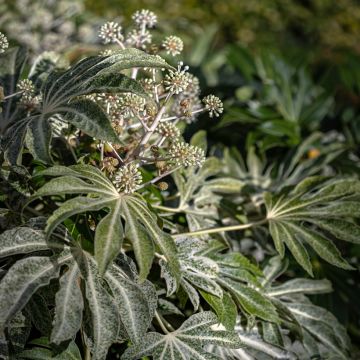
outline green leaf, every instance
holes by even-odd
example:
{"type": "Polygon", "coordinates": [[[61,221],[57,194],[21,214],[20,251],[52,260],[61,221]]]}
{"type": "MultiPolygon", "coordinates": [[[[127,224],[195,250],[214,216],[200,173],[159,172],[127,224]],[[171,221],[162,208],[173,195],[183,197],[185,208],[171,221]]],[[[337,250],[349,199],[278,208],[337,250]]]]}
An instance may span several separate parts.
{"type": "Polygon", "coordinates": [[[47,335],[51,330],[51,315],[46,302],[44,298],[40,294],[36,293],[31,297],[25,308],[25,312],[27,313],[37,330],[39,330],[43,335],[47,335]]]}
{"type": "MultiPolygon", "coordinates": [[[[56,114],[62,114],[61,121],[70,122],[89,135],[105,141],[118,143],[119,140],[106,115],[96,103],[88,99],[79,99],[79,97],[90,93],[105,92],[130,92],[143,96],[147,95],[139,83],[119,72],[134,67],[157,67],[174,69],[158,56],[145,54],[142,50],[132,49],[124,49],[111,56],[95,56],[87,58],[65,71],[56,70],[49,74],[42,88],[42,101],[39,115],[17,119],[16,117],[24,116],[11,108],[14,97],[5,102],[5,110],[0,115],[2,120],[1,125],[11,123],[6,132],[2,142],[6,157],[12,165],[21,162],[20,156],[24,141],[26,132],[28,132],[28,141],[30,150],[36,158],[44,162],[51,162],[49,146],[51,141],[51,129],[49,123],[49,119],[56,114]]],[[[5,53],[12,57],[6,60],[9,66],[0,73],[0,80],[11,84],[11,89],[5,93],[10,95],[16,91],[16,82],[24,61],[23,52],[16,49],[5,53]]]]}
{"type": "MultiPolygon", "coordinates": [[[[180,267],[177,255],[177,249],[174,241],[170,234],[168,234],[162,231],[157,224],[155,215],[150,211],[143,200],[134,196],[124,196],[122,204],[123,206],[123,211],[126,212],[125,219],[128,222],[137,221],[137,224],[133,224],[134,232],[136,236],[138,231],[140,235],[139,240],[143,240],[145,236],[144,230],[165,257],[167,259],[169,267],[174,277],[178,280],[180,277],[180,267]],[[136,225],[138,229],[134,229],[136,225]],[[142,224],[143,228],[140,227],[142,224]]],[[[144,256],[149,258],[146,263],[148,266],[144,268],[143,275],[140,270],[140,280],[144,279],[144,275],[149,270],[150,256],[152,262],[153,252],[149,246],[147,248],[141,249],[139,247],[138,251],[144,251],[144,256]]],[[[135,238],[130,237],[130,241],[135,241],[135,238]]],[[[136,247],[135,249],[135,255],[136,253],[136,247]]]]}
{"type": "Polygon", "coordinates": [[[235,329],[242,346],[237,349],[227,349],[216,347],[212,348],[214,352],[219,355],[221,359],[249,359],[283,360],[296,360],[299,358],[292,352],[287,350],[280,346],[267,342],[261,335],[256,327],[249,329],[245,329],[238,323],[235,329]]]}
{"type": "Polygon", "coordinates": [[[222,178],[218,178],[210,180],[206,182],[206,188],[211,191],[215,193],[229,194],[240,193],[240,192],[244,185],[245,185],[243,181],[237,179],[224,177],[222,178]]]}
{"type": "Polygon", "coordinates": [[[50,339],[52,343],[59,344],[64,341],[74,338],[80,328],[82,320],[83,302],[82,294],[79,285],[79,279],[80,273],[77,263],[73,262],[65,273],[60,279],[60,286],[59,290],[56,294],[56,301],[54,321],[50,339]]]}
{"type": "Polygon", "coordinates": [[[36,230],[32,228],[28,227],[19,227],[3,232],[0,236],[0,241],[1,245],[0,250],[0,258],[11,256],[19,254],[25,254],[37,251],[49,249],[49,246],[55,247],[57,243],[47,243],[44,232],[40,230],[36,230]]]}
{"type": "Polygon", "coordinates": [[[155,359],[163,360],[192,359],[217,359],[217,357],[208,353],[203,349],[204,345],[211,344],[215,344],[226,347],[235,348],[240,347],[241,343],[234,332],[220,330],[218,331],[211,329],[218,322],[217,318],[212,312],[202,312],[192,316],[183,323],[180,328],[173,332],[165,335],[152,332],[147,334],[143,337],[142,342],[127,349],[123,355],[121,360],[135,360],[145,356],[151,356],[155,359]]]}
{"type": "Polygon", "coordinates": [[[318,294],[327,293],[332,291],[332,287],[330,282],[326,279],[322,280],[313,280],[309,279],[295,278],[297,279],[290,280],[278,286],[273,287],[266,293],[270,296],[280,296],[278,297],[285,296],[291,294],[318,294]]]}
{"type": "Polygon", "coordinates": [[[171,271],[176,279],[180,278],[179,263],[176,255],[177,250],[171,235],[164,232],[158,226],[156,216],[149,209],[146,203],[140,196],[120,194],[106,176],[93,166],[85,165],[77,165],[67,168],[58,166],[42,171],[39,175],[57,176],[63,174],[64,176],[52,180],[43,186],[30,200],[42,196],[79,193],[88,193],[87,197],[81,196],[68,200],[55,210],[48,220],[46,230],[48,237],[61,222],[73,215],[89,211],[97,211],[105,208],[109,208],[109,214],[99,222],[95,235],[95,255],[100,267],[100,273],[104,274],[107,267],[120,251],[122,239],[121,216],[125,221],[125,235],[132,244],[140,272],[140,280],[143,281],[147,276],[153,261],[154,244],[168,261],[171,271]]]}
{"type": "Polygon", "coordinates": [[[61,360],[80,360],[82,359],[80,351],[74,341],[71,341],[66,349],[59,354],[54,356],[53,355],[52,351],[47,348],[41,347],[36,347],[30,350],[25,350],[19,355],[21,359],[44,360],[52,359],[61,360]]]}
{"type": "MultiPolygon", "coordinates": [[[[147,226],[143,222],[143,213],[135,206],[131,203],[133,202],[124,200],[121,205],[122,212],[126,219],[125,231],[126,237],[130,239],[132,244],[135,255],[139,268],[139,273],[140,281],[145,280],[151,268],[154,256],[154,245],[151,236],[147,230],[147,226]]],[[[154,225],[150,218],[150,226],[154,226],[154,225]]],[[[148,212],[146,209],[145,214],[148,212]]]]}
{"type": "Polygon", "coordinates": [[[304,304],[289,303],[287,306],[302,326],[316,339],[325,346],[325,350],[328,354],[336,354],[339,358],[344,360],[349,358],[349,354],[347,349],[349,349],[349,340],[345,329],[337,320],[333,315],[323,308],[310,304],[304,304]]]}
{"type": "Polygon", "coordinates": [[[120,73],[114,73],[110,72],[110,73],[101,74],[95,78],[90,78],[82,87],[82,94],[105,93],[130,92],[138,95],[144,97],[148,97],[147,93],[139,83],[135,80],[127,76],[120,73]]]}
{"type": "Polygon", "coordinates": [[[135,343],[141,342],[151,322],[152,318],[149,301],[151,300],[147,298],[148,293],[145,293],[140,286],[126,277],[124,275],[118,266],[112,265],[108,270],[105,277],[112,291],[119,309],[121,320],[125,327],[131,341],[135,343]]]}
{"type": "Polygon", "coordinates": [[[81,271],[85,280],[86,288],[86,297],[91,314],[91,325],[87,328],[88,346],[90,347],[94,360],[101,360],[105,358],[109,348],[117,339],[120,323],[118,310],[113,298],[108,294],[102,285],[100,277],[95,262],[89,257],[83,259],[81,271]]]}
{"type": "MultiPolygon", "coordinates": [[[[25,48],[14,47],[9,49],[0,55],[0,85],[3,89],[5,97],[6,96],[16,93],[16,87],[18,80],[20,76],[26,60],[27,56],[27,52],[25,48]]],[[[17,99],[14,97],[9,97],[2,105],[2,110],[0,113],[0,132],[1,134],[13,119],[16,114],[16,111],[14,111],[14,103],[17,99]]]]}
{"type": "Polygon", "coordinates": [[[221,298],[218,297],[200,290],[201,295],[216,313],[220,322],[224,325],[227,330],[232,331],[235,327],[237,315],[237,309],[236,305],[229,294],[226,292],[223,293],[223,297],[221,298]]]}
{"type": "Polygon", "coordinates": [[[58,108],[57,112],[63,115],[63,118],[87,134],[102,140],[114,143],[119,143],[120,141],[118,136],[112,127],[106,115],[99,105],[88,99],[81,99],[79,100],[75,100],[58,108]]]}
{"type": "Polygon", "coordinates": [[[204,150],[205,154],[207,150],[207,136],[206,131],[202,130],[200,130],[193,135],[190,141],[190,144],[194,146],[199,147],[204,150]]]}
{"type": "Polygon", "coordinates": [[[56,227],[66,219],[76,214],[77,214],[89,211],[97,211],[109,206],[112,202],[112,199],[101,197],[95,199],[86,197],[80,196],[69,200],[65,202],[56,210],[53,213],[49,218],[47,224],[46,231],[48,238],[56,227]]]}
{"type": "MultiPolygon", "coordinates": [[[[8,337],[9,341],[5,340],[7,348],[11,344],[15,352],[18,353],[24,349],[26,343],[31,331],[32,326],[30,321],[28,317],[24,316],[23,312],[18,312],[12,319],[8,324],[7,329],[8,337]]],[[[4,352],[0,350],[0,355],[4,355],[4,352]]],[[[1,336],[0,338],[0,344],[2,341],[1,336]]],[[[3,350],[3,346],[2,349],[3,350]]]]}
{"type": "Polygon", "coordinates": [[[154,55],[150,55],[140,50],[133,48],[128,48],[126,49],[117,51],[117,52],[107,57],[104,61],[104,63],[109,63],[112,65],[110,67],[106,68],[98,73],[101,75],[109,72],[116,73],[120,71],[136,67],[137,68],[149,67],[152,68],[160,68],[175,69],[168,64],[167,64],[165,60],[159,57],[154,55]]]}
{"type": "Polygon", "coordinates": [[[32,119],[29,123],[27,128],[26,139],[26,144],[29,150],[35,159],[43,161],[46,163],[53,163],[52,158],[50,152],[50,147],[52,136],[52,129],[50,124],[47,120],[40,116],[39,116],[32,119]]]}
{"type": "Polygon", "coordinates": [[[277,246],[276,247],[279,252],[281,256],[284,256],[284,248],[283,244],[285,243],[296,260],[311,276],[313,276],[312,267],[309,256],[302,242],[297,239],[293,233],[291,228],[289,227],[288,223],[270,221],[270,233],[274,240],[274,242],[277,246]]]}
{"type": "Polygon", "coordinates": [[[95,239],[95,258],[98,264],[100,275],[102,276],[105,272],[107,268],[120,251],[123,240],[123,228],[120,217],[121,207],[121,200],[116,200],[111,204],[109,204],[110,210],[108,214],[100,220],[96,228],[95,239]]]}
{"type": "Polygon", "coordinates": [[[277,323],[279,322],[279,318],[275,308],[269,299],[263,295],[258,291],[246,285],[239,283],[227,278],[219,280],[219,282],[223,287],[228,289],[229,291],[234,297],[238,303],[248,314],[253,315],[265,320],[277,323]]]}
{"type": "MultiPolygon", "coordinates": [[[[270,233],[274,240],[275,246],[282,257],[284,253],[284,245],[285,243],[299,264],[312,276],[312,269],[309,257],[304,244],[310,245],[320,257],[332,264],[345,269],[353,268],[344,260],[329,236],[329,234],[343,240],[359,243],[360,227],[349,220],[359,215],[356,210],[352,214],[346,208],[348,200],[351,196],[360,194],[360,184],[358,180],[349,178],[339,179],[329,179],[322,177],[308,177],[291,190],[278,196],[267,193],[264,197],[269,225],[270,233]]],[[[355,204],[350,200],[349,204],[350,208],[357,209],[355,204]]]]}
{"type": "Polygon", "coordinates": [[[58,257],[56,263],[49,257],[28,257],[18,261],[10,268],[0,283],[0,329],[4,327],[9,320],[19,311],[24,307],[36,290],[42,286],[47,285],[52,278],[56,278],[58,276],[61,264],[64,264],[72,258],[71,254],[65,252],[62,256],[58,257]]]}

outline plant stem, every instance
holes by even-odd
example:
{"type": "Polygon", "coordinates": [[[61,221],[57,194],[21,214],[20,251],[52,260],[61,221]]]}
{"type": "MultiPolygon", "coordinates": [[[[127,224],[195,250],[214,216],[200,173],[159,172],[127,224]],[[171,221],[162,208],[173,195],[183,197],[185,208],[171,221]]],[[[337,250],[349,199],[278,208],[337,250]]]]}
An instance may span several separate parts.
{"type": "Polygon", "coordinates": [[[17,92],[4,97],[3,100],[6,100],[12,97],[23,93],[24,91],[22,90],[17,92]]]}
{"type": "Polygon", "coordinates": [[[263,220],[256,222],[238,225],[227,226],[214,228],[201,229],[196,231],[184,233],[176,234],[172,235],[175,237],[180,236],[193,236],[209,234],[216,233],[231,231],[242,230],[256,226],[261,225],[267,222],[267,219],[263,219],[263,220]]]}
{"type": "Polygon", "coordinates": [[[87,347],[86,346],[85,353],[85,360],[91,360],[91,353],[89,348],[87,347]]]}
{"type": "Polygon", "coordinates": [[[153,208],[168,212],[177,213],[184,211],[180,208],[172,208],[164,206],[158,205],[152,205],[153,208]]]}
{"type": "Polygon", "coordinates": [[[180,168],[182,166],[179,166],[166,172],[145,183],[142,184],[138,189],[138,190],[147,186],[148,185],[152,184],[167,176],[180,168]]]}
{"type": "Polygon", "coordinates": [[[169,334],[169,332],[163,322],[158,312],[156,311],[155,313],[155,317],[160,327],[165,334],[169,334]]]}

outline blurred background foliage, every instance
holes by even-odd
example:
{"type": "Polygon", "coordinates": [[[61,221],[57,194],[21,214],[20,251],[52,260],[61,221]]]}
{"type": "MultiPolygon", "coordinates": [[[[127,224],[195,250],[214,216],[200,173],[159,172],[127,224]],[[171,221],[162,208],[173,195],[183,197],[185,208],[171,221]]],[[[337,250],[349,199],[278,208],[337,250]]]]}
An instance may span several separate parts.
{"type": "Polygon", "coordinates": [[[238,41],[252,47],[258,48],[264,46],[287,49],[287,46],[305,48],[314,51],[322,51],[324,56],[333,50],[347,48],[359,53],[360,49],[358,40],[360,35],[360,9],[356,0],[263,0],[254,1],[234,0],[223,1],[211,0],[186,0],[169,2],[165,0],[109,0],[105,1],[85,0],[85,4],[88,9],[102,16],[112,16],[121,14],[127,18],[137,9],[145,7],[155,9],[160,17],[191,35],[194,25],[203,26],[216,22],[219,26],[219,36],[221,42],[238,41]]]}

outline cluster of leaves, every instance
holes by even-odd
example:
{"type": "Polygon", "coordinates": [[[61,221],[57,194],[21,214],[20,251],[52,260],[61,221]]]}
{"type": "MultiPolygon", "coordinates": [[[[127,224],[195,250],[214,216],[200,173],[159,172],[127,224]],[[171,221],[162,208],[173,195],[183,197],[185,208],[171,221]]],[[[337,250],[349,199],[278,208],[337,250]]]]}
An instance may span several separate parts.
{"type": "MultiPolygon", "coordinates": [[[[6,358],[104,359],[108,358],[137,359],[150,356],[154,359],[298,359],[321,358],[350,359],[351,345],[346,330],[328,310],[313,303],[308,296],[331,293],[332,284],[317,272],[318,263],[348,271],[358,266],[356,257],[349,256],[345,243],[360,244],[359,210],[360,182],[355,173],[341,175],[336,164],[338,157],[355,155],[342,144],[324,140],[318,132],[303,140],[301,129],[316,130],[333,100],[319,91],[304,73],[289,68],[283,73],[275,60],[268,64],[258,63],[261,79],[265,84],[260,100],[260,108],[283,117],[270,119],[273,125],[287,121],[294,126],[284,144],[291,148],[284,161],[268,160],[264,154],[274,139],[290,133],[277,129],[274,134],[261,131],[251,139],[246,161],[237,149],[208,146],[205,131],[196,132],[186,144],[180,132],[202,112],[219,115],[223,109],[220,100],[209,95],[201,106],[197,79],[180,66],[177,70],[166,62],[149,42],[147,32],[156,22],[155,14],[144,10],[133,15],[138,28],[131,32],[135,48],[127,48],[118,24],[111,22],[102,27],[101,36],[122,48],[86,58],[67,68],[59,68],[59,63],[43,58],[34,62],[25,82],[26,55],[23,50],[13,47],[0,56],[0,85],[3,89],[1,120],[1,144],[0,325],[0,355],[6,358]],[[313,146],[321,149],[316,156],[307,156],[313,146]],[[254,147],[266,143],[259,155],[254,147]]],[[[180,41],[172,37],[166,41],[166,50],[178,53],[180,41]]],[[[241,109],[242,114],[261,126],[258,114],[241,109]]],[[[225,116],[219,126],[229,121],[225,116]]]]}

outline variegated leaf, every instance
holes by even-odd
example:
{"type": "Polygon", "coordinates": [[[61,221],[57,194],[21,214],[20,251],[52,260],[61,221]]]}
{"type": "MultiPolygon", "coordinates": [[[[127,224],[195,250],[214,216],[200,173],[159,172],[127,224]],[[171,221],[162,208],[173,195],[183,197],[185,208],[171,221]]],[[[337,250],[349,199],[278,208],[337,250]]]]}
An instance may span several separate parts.
{"type": "Polygon", "coordinates": [[[122,357],[122,360],[135,360],[147,355],[151,355],[154,359],[161,360],[176,360],[181,359],[188,360],[193,359],[200,360],[217,359],[217,357],[208,353],[204,350],[204,346],[208,344],[215,344],[232,348],[240,347],[240,342],[236,334],[233,332],[221,330],[216,330],[212,328],[217,322],[216,316],[210,312],[202,312],[192,316],[183,323],[180,328],[173,332],[163,335],[154,332],[146,334],[142,342],[129,348],[122,357]]]}

